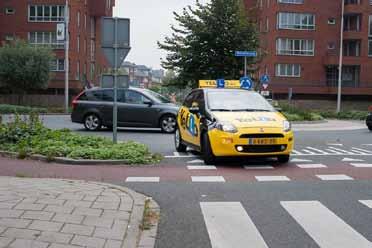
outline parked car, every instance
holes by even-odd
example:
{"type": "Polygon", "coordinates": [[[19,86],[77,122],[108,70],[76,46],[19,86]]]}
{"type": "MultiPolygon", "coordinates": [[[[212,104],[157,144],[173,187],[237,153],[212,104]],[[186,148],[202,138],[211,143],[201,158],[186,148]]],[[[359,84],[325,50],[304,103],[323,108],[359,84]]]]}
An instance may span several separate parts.
{"type": "MultiPolygon", "coordinates": [[[[179,107],[172,103],[165,97],[155,92],[145,89],[132,88],[128,89],[118,89],[118,127],[160,128],[164,133],[171,133],[175,132],[176,126],[176,118],[179,107]]],[[[111,129],[113,125],[113,89],[108,89],[94,88],[82,92],[72,101],[73,110],[71,116],[72,122],[83,124],[86,129],[90,131],[95,131],[100,129],[104,126],[111,129]]]]}
{"type": "Polygon", "coordinates": [[[368,110],[369,110],[369,113],[366,119],[366,124],[369,130],[372,131],[372,106],[370,106],[368,110]]]}

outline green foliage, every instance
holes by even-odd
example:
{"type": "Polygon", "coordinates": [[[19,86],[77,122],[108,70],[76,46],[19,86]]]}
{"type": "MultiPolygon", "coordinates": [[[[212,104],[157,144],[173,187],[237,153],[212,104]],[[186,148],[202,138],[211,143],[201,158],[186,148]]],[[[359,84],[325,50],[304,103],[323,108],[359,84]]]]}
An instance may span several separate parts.
{"type": "Polygon", "coordinates": [[[131,141],[119,144],[115,144],[107,138],[95,136],[85,136],[74,133],[67,129],[57,130],[52,130],[44,127],[36,115],[32,115],[27,119],[22,119],[17,115],[12,122],[0,125],[0,150],[11,151],[18,152],[20,158],[24,158],[29,155],[38,154],[46,156],[48,161],[52,161],[56,157],[66,157],[74,159],[109,160],[125,160],[130,164],[144,164],[157,162],[161,159],[159,156],[151,154],[147,146],[131,141]]]}
{"type": "Polygon", "coordinates": [[[162,65],[165,69],[172,70],[177,74],[177,80],[171,81],[180,87],[188,86],[195,87],[199,79],[207,79],[228,78],[235,79],[241,76],[242,61],[234,56],[235,50],[256,50],[259,44],[258,39],[258,34],[255,23],[250,22],[242,0],[211,0],[210,3],[202,4],[196,0],[196,8],[188,7],[184,8],[181,14],[174,13],[175,19],[178,23],[178,27],[172,26],[173,33],[170,37],[166,37],[163,43],[158,42],[159,48],[168,52],[166,59],[162,61],[162,65]]]}
{"type": "Polygon", "coordinates": [[[18,40],[14,42],[0,47],[0,81],[4,87],[9,89],[15,93],[23,93],[33,89],[42,89],[47,88],[50,75],[50,64],[54,56],[50,48],[38,46],[33,46],[23,41],[18,40]]]}
{"type": "Polygon", "coordinates": [[[47,109],[45,108],[39,108],[24,106],[12,105],[4,104],[0,104],[0,114],[21,114],[40,113],[47,113],[47,109]]]}
{"type": "Polygon", "coordinates": [[[280,106],[282,110],[284,115],[291,121],[317,121],[325,119],[334,119],[357,120],[365,120],[367,116],[368,113],[365,111],[343,111],[339,113],[337,113],[334,111],[311,111],[299,108],[291,105],[285,104],[281,104],[280,106]]]}

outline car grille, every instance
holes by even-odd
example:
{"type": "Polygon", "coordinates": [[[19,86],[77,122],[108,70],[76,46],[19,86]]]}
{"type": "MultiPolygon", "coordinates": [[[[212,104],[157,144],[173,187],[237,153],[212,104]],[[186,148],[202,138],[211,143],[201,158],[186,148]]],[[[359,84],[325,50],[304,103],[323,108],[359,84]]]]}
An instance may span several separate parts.
{"type": "Polygon", "coordinates": [[[243,134],[239,137],[242,138],[284,138],[284,135],[279,133],[261,133],[259,134],[243,134]]]}
{"type": "Polygon", "coordinates": [[[270,153],[281,152],[287,149],[287,145],[243,145],[243,153],[270,153]]]}

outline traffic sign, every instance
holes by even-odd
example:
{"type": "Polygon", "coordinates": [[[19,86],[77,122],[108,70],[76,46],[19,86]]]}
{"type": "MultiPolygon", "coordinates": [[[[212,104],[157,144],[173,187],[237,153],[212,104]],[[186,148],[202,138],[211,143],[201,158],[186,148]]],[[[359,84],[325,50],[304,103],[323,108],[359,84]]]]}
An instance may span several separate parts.
{"type": "Polygon", "coordinates": [[[251,89],[253,85],[253,83],[252,79],[248,76],[246,77],[244,77],[240,78],[240,85],[242,89],[251,89]]]}
{"type": "Polygon", "coordinates": [[[255,51],[235,51],[235,56],[238,57],[257,57],[257,52],[255,51]]]}
{"type": "Polygon", "coordinates": [[[270,96],[270,91],[261,91],[261,95],[264,96],[270,96]]]}
{"type": "Polygon", "coordinates": [[[225,86],[225,80],[223,79],[217,79],[217,88],[224,88],[225,86]]]}
{"type": "Polygon", "coordinates": [[[261,76],[260,80],[262,84],[267,83],[268,84],[270,80],[270,78],[268,74],[265,74],[261,76]]]}

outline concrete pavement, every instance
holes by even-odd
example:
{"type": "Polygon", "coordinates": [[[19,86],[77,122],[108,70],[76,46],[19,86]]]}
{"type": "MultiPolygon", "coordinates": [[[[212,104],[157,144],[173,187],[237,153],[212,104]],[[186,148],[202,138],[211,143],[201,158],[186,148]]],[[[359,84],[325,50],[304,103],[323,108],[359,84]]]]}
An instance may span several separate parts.
{"type": "Polygon", "coordinates": [[[126,188],[105,184],[82,181],[47,179],[38,179],[7,177],[0,177],[0,247],[40,248],[77,248],[82,247],[109,248],[154,247],[155,238],[142,235],[139,227],[142,222],[146,197],[126,188]],[[138,245],[141,237],[142,244],[138,245]]]}

